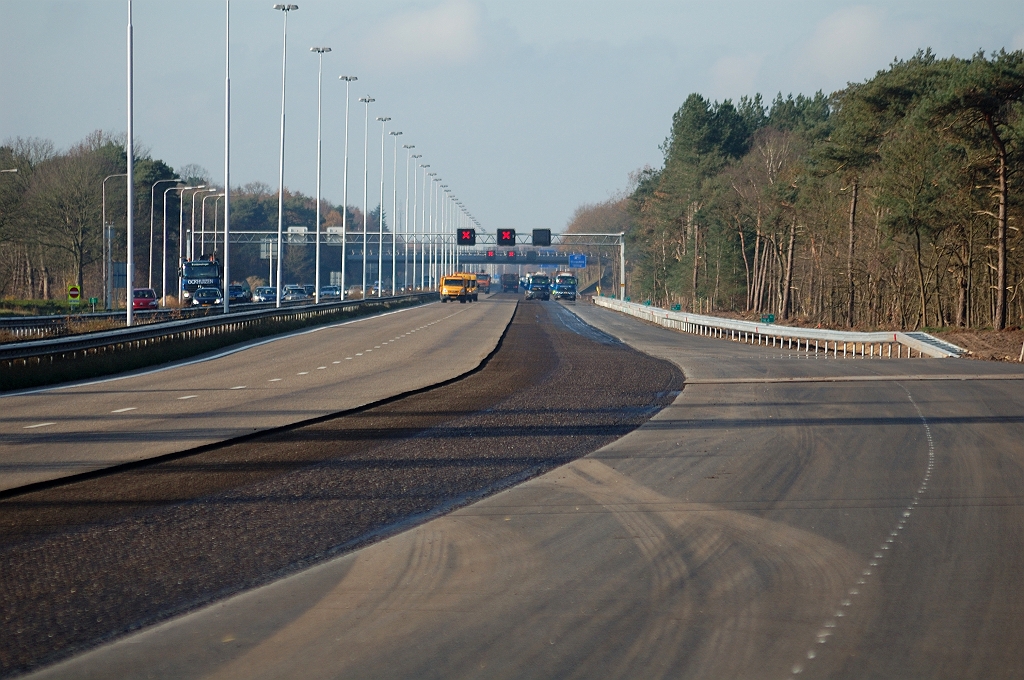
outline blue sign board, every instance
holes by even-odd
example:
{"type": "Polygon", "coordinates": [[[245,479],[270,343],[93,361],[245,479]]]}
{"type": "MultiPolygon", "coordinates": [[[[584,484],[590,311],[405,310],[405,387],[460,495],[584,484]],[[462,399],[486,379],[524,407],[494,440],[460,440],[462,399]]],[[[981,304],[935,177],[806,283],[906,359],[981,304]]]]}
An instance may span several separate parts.
{"type": "Polygon", "coordinates": [[[569,254],[569,267],[573,269],[579,269],[586,268],[586,255],[578,254],[580,255],[573,254],[569,254]]]}

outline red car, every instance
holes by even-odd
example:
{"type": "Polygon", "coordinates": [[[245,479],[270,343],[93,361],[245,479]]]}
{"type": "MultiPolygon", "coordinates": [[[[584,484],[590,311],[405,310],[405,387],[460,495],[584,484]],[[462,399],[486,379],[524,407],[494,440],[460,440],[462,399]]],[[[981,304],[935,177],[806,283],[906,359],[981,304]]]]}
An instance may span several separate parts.
{"type": "Polygon", "coordinates": [[[133,290],[133,310],[146,310],[158,308],[158,301],[154,290],[150,288],[138,288],[133,290]]]}

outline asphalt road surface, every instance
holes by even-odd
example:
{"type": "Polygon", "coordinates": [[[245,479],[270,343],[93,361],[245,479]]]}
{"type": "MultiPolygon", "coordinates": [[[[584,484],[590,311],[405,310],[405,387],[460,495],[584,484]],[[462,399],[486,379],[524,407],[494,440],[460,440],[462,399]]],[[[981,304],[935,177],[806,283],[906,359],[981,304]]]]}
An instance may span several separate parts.
{"type": "Polygon", "coordinates": [[[257,341],[170,366],[77,385],[0,395],[0,491],[177,452],[339,412],[451,379],[475,368],[494,349],[514,310],[513,300],[489,299],[462,305],[429,304],[257,341]]]}
{"type": "MultiPolygon", "coordinates": [[[[683,375],[668,362],[653,359],[589,328],[556,305],[521,303],[497,351],[480,369],[457,381],[349,414],[202,451],[0,500],[0,667],[5,675],[28,669],[225,596],[245,590],[371,542],[589,453],[631,431],[676,397],[683,375]]],[[[124,672],[104,668],[100,677],[123,676],[124,672]]],[[[515,307],[514,297],[493,303],[515,307]]],[[[417,370],[420,361],[409,361],[405,370],[417,370]]],[[[340,379],[336,389],[349,389],[349,382],[340,379]]]]}
{"type": "Polygon", "coordinates": [[[834,359],[677,333],[579,303],[577,313],[595,326],[683,369],[688,383],[675,401],[637,430],[581,459],[405,532],[54,666],[39,677],[380,678],[1018,678],[1024,676],[1024,507],[1024,372],[1018,366],[946,359],[834,359]]]}

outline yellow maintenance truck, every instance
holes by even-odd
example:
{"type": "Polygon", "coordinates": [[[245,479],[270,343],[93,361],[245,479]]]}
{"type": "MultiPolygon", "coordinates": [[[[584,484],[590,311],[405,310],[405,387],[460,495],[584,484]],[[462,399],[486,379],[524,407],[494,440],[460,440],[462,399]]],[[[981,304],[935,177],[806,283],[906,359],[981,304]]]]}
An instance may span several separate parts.
{"type": "Polygon", "coordinates": [[[478,300],[477,279],[475,274],[462,272],[456,272],[442,277],[439,293],[441,301],[445,303],[451,300],[457,300],[462,303],[478,300]]]}

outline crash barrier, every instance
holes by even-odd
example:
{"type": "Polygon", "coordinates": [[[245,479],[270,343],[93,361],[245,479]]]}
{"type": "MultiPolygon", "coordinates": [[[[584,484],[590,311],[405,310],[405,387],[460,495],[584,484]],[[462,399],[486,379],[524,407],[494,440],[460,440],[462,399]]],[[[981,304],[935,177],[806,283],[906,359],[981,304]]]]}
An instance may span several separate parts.
{"type": "Polygon", "coordinates": [[[66,337],[0,344],[0,390],[4,390],[112,373],[194,355],[231,344],[295,329],[439,299],[436,291],[408,295],[245,311],[200,318],[162,322],[66,337]]]}
{"type": "Polygon", "coordinates": [[[940,358],[958,357],[966,353],[963,349],[922,332],[857,332],[791,327],[666,310],[656,307],[600,297],[594,299],[595,304],[679,331],[740,342],[748,344],[818,353],[823,352],[834,357],[897,358],[918,356],[940,358]]]}

